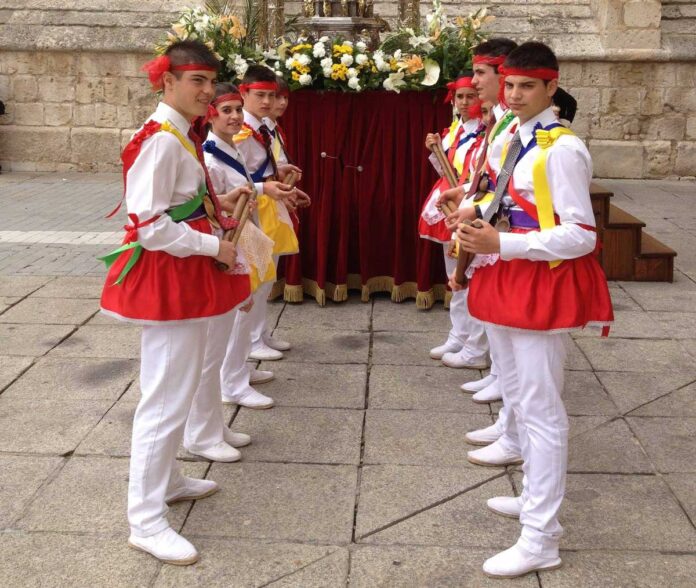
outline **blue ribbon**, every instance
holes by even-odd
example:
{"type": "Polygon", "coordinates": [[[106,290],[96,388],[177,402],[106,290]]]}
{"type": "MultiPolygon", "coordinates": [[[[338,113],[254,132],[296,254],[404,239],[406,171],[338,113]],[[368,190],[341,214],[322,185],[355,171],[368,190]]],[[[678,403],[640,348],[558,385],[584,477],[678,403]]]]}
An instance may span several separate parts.
{"type": "MultiPolygon", "coordinates": [[[[213,140],[208,140],[203,143],[203,150],[222,162],[231,167],[241,175],[245,177],[247,173],[242,163],[220,149],[213,140]]],[[[263,174],[266,169],[269,162],[268,157],[261,167],[254,173],[250,174],[253,181],[255,182],[259,182],[263,181],[263,174]]]]}

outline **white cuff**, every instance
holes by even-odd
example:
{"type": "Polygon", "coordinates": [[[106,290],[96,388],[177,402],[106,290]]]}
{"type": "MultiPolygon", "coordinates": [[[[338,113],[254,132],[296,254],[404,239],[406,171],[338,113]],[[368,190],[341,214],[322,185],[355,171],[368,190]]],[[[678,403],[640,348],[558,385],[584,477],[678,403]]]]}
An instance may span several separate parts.
{"type": "Polygon", "coordinates": [[[517,233],[500,233],[500,257],[505,260],[509,260],[519,258],[523,259],[527,257],[528,245],[527,239],[525,234],[517,233]]]}
{"type": "Polygon", "coordinates": [[[258,196],[262,195],[264,192],[264,182],[255,182],[254,185],[255,188],[258,196]]]}
{"type": "Polygon", "coordinates": [[[218,237],[209,234],[201,233],[201,249],[200,254],[205,256],[216,257],[219,253],[220,245],[220,241],[218,237]]]}

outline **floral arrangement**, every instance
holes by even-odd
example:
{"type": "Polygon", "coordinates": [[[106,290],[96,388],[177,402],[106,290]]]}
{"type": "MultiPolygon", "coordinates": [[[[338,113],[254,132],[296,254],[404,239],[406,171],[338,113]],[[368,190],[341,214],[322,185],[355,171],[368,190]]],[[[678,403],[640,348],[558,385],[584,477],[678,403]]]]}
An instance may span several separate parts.
{"type": "Polygon", "coordinates": [[[440,0],[433,0],[433,10],[426,16],[424,29],[402,28],[387,36],[379,48],[370,51],[366,42],[323,36],[317,39],[302,35],[278,39],[272,48],[263,48],[257,44],[258,16],[252,0],[247,0],[242,16],[217,3],[206,8],[185,8],[163,42],[155,48],[161,55],[171,43],[185,39],[200,39],[214,51],[222,64],[221,79],[240,81],[250,64],[263,64],[284,77],[292,90],[306,88],[343,91],[356,91],[382,89],[395,92],[442,87],[462,71],[471,67],[471,48],[486,38],[480,28],[493,19],[484,8],[465,17],[447,18],[440,0]]]}

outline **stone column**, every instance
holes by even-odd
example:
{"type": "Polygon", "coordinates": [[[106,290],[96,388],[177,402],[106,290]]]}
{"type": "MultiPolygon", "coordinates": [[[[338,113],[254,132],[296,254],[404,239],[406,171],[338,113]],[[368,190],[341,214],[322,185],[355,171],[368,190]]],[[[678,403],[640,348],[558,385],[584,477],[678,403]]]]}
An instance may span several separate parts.
{"type": "Polygon", "coordinates": [[[597,18],[603,45],[605,49],[638,50],[659,50],[661,45],[661,28],[662,4],[661,0],[591,0],[591,5],[597,18]]]}
{"type": "Polygon", "coordinates": [[[399,20],[408,26],[417,30],[420,23],[420,0],[399,0],[399,20]]]}

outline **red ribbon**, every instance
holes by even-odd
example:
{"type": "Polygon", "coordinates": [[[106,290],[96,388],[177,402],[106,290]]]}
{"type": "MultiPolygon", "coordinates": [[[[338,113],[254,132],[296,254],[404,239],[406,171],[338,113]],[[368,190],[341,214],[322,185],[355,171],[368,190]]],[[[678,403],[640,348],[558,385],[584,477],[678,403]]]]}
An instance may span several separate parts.
{"type": "Polygon", "coordinates": [[[559,70],[548,68],[532,68],[528,69],[522,68],[506,67],[504,66],[499,68],[499,73],[503,78],[507,76],[521,76],[539,79],[547,81],[559,78],[559,70]]]}
{"type": "Polygon", "coordinates": [[[232,101],[239,101],[243,103],[243,99],[240,93],[226,93],[214,99],[212,103],[213,106],[217,106],[225,102],[232,101]]]}
{"type": "Polygon", "coordinates": [[[473,83],[473,77],[459,77],[456,81],[447,83],[448,92],[445,98],[444,102],[449,103],[453,101],[456,93],[456,90],[460,88],[474,88],[473,83]]]}
{"type": "Polygon", "coordinates": [[[137,235],[138,229],[149,225],[155,222],[161,215],[157,215],[141,223],[136,213],[129,213],[128,217],[131,223],[123,227],[126,232],[126,235],[124,243],[130,243],[137,240],[137,235]]]}
{"type": "Polygon", "coordinates": [[[503,64],[506,58],[506,55],[497,56],[475,55],[473,58],[473,65],[482,64],[493,66],[499,66],[503,64]]]}
{"type": "Polygon", "coordinates": [[[483,115],[482,110],[482,101],[478,100],[475,103],[468,107],[468,115],[470,119],[482,119],[483,115]]]}
{"type": "Polygon", "coordinates": [[[266,82],[260,81],[246,84],[240,84],[239,88],[242,93],[246,93],[251,89],[278,91],[277,82],[266,82]]]}
{"type": "Polygon", "coordinates": [[[207,64],[199,63],[194,63],[172,66],[170,58],[166,55],[162,55],[146,63],[142,66],[141,71],[148,72],[148,77],[154,91],[162,90],[163,86],[163,77],[166,72],[173,71],[191,71],[195,70],[216,71],[216,67],[207,64]]]}

